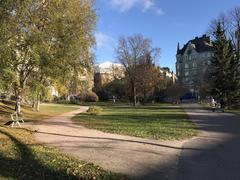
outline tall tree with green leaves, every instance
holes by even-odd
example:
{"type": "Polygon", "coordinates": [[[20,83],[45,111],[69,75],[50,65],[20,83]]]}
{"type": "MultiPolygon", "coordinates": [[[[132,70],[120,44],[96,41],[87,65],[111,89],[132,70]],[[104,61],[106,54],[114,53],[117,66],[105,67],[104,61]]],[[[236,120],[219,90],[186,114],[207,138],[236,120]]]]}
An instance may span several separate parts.
{"type": "Polygon", "coordinates": [[[233,101],[238,99],[237,94],[238,89],[239,85],[239,80],[238,61],[235,55],[235,54],[232,43],[226,37],[225,31],[221,23],[219,22],[217,26],[216,30],[214,33],[215,40],[213,41],[213,45],[215,49],[214,57],[211,64],[212,72],[211,74],[213,78],[213,84],[212,93],[217,96],[226,98],[227,102],[230,107],[233,102],[233,101]]]}
{"type": "Polygon", "coordinates": [[[60,0],[6,0],[4,1],[0,1],[0,36],[1,40],[0,49],[0,63],[6,73],[7,72],[11,75],[13,80],[12,85],[17,99],[16,102],[16,110],[20,113],[21,109],[20,108],[23,92],[30,78],[33,74],[38,75],[38,84],[43,82],[50,78],[54,79],[59,78],[65,79],[72,75],[74,70],[77,70],[89,67],[92,59],[91,51],[91,47],[95,42],[93,34],[96,22],[96,15],[93,6],[93,1],[89,0],[60,0]]]}

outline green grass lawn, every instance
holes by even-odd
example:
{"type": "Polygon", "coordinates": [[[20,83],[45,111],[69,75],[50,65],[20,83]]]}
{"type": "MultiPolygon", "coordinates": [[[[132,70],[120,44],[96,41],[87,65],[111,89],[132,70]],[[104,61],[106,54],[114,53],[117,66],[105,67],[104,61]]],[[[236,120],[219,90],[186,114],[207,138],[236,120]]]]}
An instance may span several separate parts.
{"type": "MultiPolygon", "coordinates": [[[[30,120],[42,120],[55,116],[59,115],[63,113],[73,111],[78,109],[79,107],[79,105],[71,105],[53,104],[41,104],[40,107],[40,112],[33,111],[35,110],[30,107],[26,106],[24,106],[22,107],[23,115],[25,120],[29,121],[30,120]]],[[[14,103],[12,102],[6,102],[4,103],[0,102],[0,124],[2,124],[10,120],[10,115],[14,110],[14,103]]]]}
{"type": "Polygon", "coordinates": [[[116,103],[112,102],[114,101],[109,100],[110,101],[106,101],[90,102],[83,102],[79,103],[80,105],[87,106],[129,106],[133,103],[123,102],[116,101],[116,103]]]}
{"type": "MultiPolygon", "coordinates": [[[[225,107],[225,112],[229,113],[233,113],[239,115],[240,115],[240,107],[230,108],[230,109],[227,107],[225,107]]],[[[201,103],[201,105],[205,108],[210,110],[211,108],[209,103],[201,103]]],[[[221,111],[219,103],[216,110],[218,111],[221,111]]]]}
{"type": "Polygon", "coordinates": [[[179,140],[188,138],[196,135],[197,131],[195,125],[189,121],[187,116],[181,107],[168,105],[157,105],[153,106],[141,106],[136,108],[129,106],[102,106],[103,112],[99,115],[95,116],[86,114],[88,113],[80,114],[72,119],[74,119],[77,122],[87,127],[100,130],[106,132],[128,135],[132,136],[150,138],[154,139],[173,140],[179,140]]]}
{"type": "Polygon", "coordinates": [[[234,113],[240,115],[240,109],[228,109],[230,110],[226,110],[226,112],[234,113]]]}
{"type": "Polygon", "coordinates": [[[20,179],[37,180],[48,179],[46,180],[61,179],[63,180],[68,179],[126,179],[126,177],[120,175],[114,174],[90,163],[83,162],[67,156],[62,154],[58,150],[41,145],[33,139],[31,132],[21,129],[17,129],[7,128],[0,125],[0,179],[20,179]]]}
{"type": "MultiPolygon", "coordinates": [[[[35,141],[31,132],[23,129],[9,128],[4,126],[0,126],[0,179],[64,179],[126,179],[126,177],[112,173],[92,164],[77,160],[61,153],[58,150],[44,146],[35,141]]],[[[43,120],[60,114],[78,109],[80,107],[76,105],[43,104],[40,106],[40,112],[36,112],[31,108],[23,105],[24,120],[43,120]]],[[[6,102],[4,103],[0,103],[0,122],[7,122],[10,118],[10,113],[14,111],[14,102],[6,102]]]]}

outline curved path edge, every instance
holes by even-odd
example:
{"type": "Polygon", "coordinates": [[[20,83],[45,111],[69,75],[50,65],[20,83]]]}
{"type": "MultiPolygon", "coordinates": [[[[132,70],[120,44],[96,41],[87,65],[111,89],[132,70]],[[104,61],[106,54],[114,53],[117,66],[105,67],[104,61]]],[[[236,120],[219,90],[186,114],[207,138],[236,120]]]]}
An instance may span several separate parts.
{"type": "Polygon", "coordinates": [[[185,110],[191,120],[196,124],[200,131],[200,135],[187,141],[183,145],[179,163],[179,169],[177,179],[180,180],[216,180],[240,180],[240,154],[239,156],[240,148],[240,117],[237,115],[229,113],[223,113],[219,111],[212,112],[203,108],[198,104],[183,104],[182,106],[185,110]]]}
{"type": "Polygon", "coordinates": [[[181,152],[183,141],[163,141],[147,139],[107,133],[92,129],[89,129],[71,121],[72,117],[82,112],[86,111],[88,107],[81,106],[78,110],[62,114],[62,115],[45,120],[36,122],[31,128],[35,133],[34,135],[36,139],[44,144],[58,148],[63,152],[76,157],[81,160],[93,163],[113,172],[125,174],[136,179],[175,179],[177,175],[178,162],[179,156],[181,152]]]}

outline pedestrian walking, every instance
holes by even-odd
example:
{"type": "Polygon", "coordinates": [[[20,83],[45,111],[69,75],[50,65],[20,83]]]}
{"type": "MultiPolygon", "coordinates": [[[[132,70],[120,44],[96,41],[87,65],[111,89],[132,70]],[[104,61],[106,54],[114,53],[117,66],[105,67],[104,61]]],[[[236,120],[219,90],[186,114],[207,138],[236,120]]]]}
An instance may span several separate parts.
{"type": "Polygon", "coordinates": [[[210,103],[212,110],[212,112],[215,112],[216,106],[216,102],[212,96],[211,103],[211,105],[210,103]]]}
{"type": "Polygon", "coordinates": [[[225,104],[225,102],[223,98],[221,98],[220,101],[220,107],[222,112],[224,112],[225,104]]]}

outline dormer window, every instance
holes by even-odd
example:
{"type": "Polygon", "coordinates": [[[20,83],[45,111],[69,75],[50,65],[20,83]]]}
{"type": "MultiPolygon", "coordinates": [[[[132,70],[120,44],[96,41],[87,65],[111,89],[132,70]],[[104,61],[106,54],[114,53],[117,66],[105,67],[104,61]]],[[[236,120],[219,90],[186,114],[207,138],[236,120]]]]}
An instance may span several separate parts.
{"type": "Polygon", "coordinates": [[[192,50],[188,50],[187,53],[187,54],[191,54],[192,50]]]}

